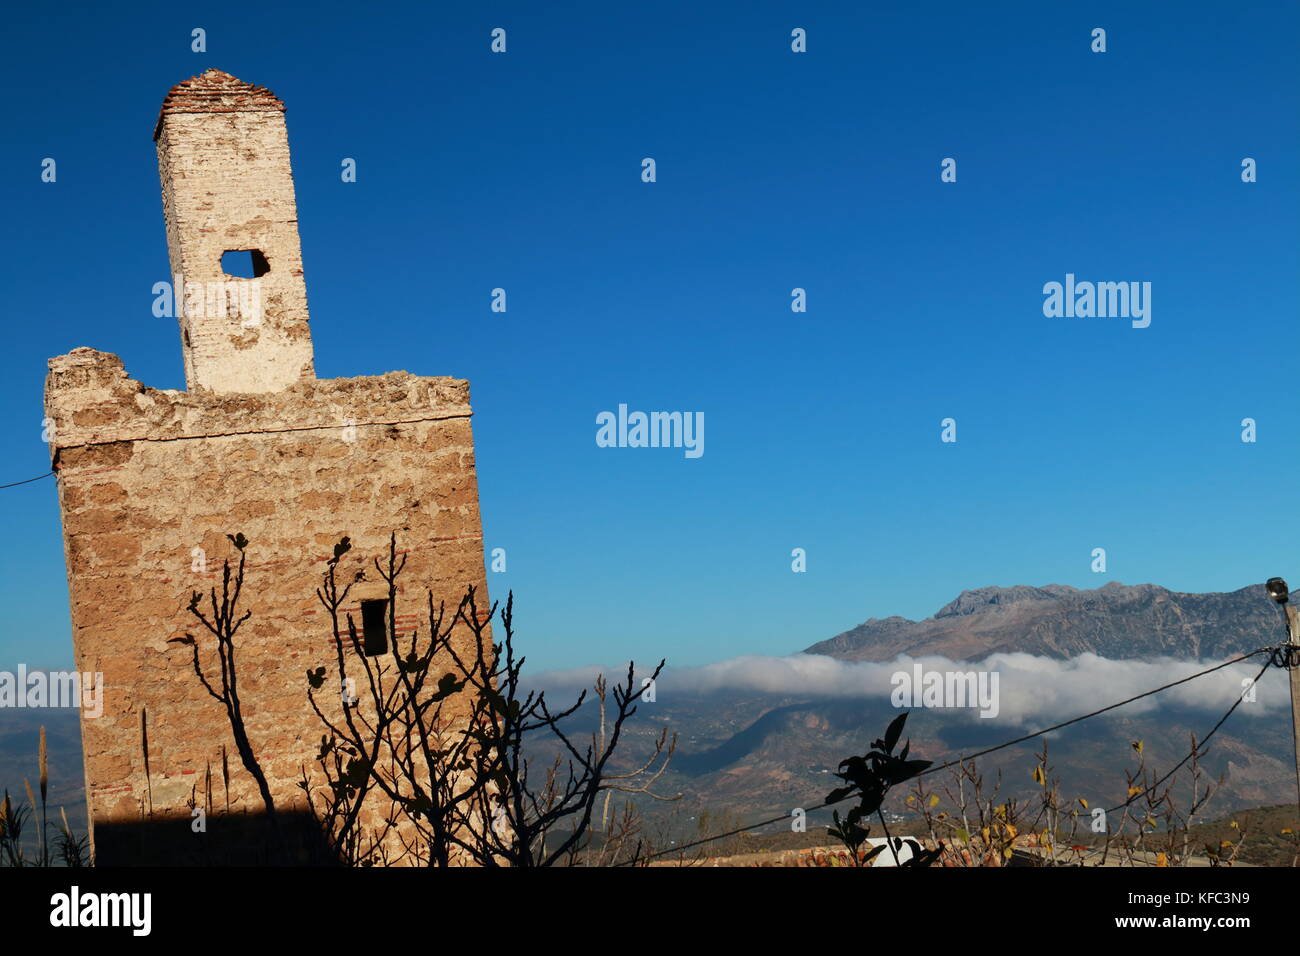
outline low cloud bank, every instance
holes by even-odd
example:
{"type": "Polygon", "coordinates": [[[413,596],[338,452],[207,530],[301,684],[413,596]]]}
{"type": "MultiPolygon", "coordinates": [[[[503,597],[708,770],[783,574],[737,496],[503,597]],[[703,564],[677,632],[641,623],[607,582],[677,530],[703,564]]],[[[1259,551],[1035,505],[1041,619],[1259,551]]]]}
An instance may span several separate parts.
{"type": "MultiPolygon", "coordinates": [[[[900,657],[890,662],[850,662],[819,655],[797,654],[784,657],[743,656],[695,668],[666,668],[655,686],[656,702],[671,709],[673,694],[697,696],[732,693],[761,693],[785,697],[874,699],[887,704],[894,689],[896,673],[914,674],[917,663],[924,673],[996,673],[999,702],[997,720],[1012,724],[1051,723],[1077,716],[1192,675],[1222,661],[1195,661],[1183,659],[1111,660],[1089,653],[1065,660],[1020,653],[998,653],[978,662],[955,661],[939,656],[900,657]]],[[[1262,656],[1229,667],[1125,706],[1116,712],[1130,716],[1150,713],[1162,707],[1178,707],[1222,714],[1240,697],[1265,662],[1262,656]]],[[[1243,700],[1233,717],[1273,715],[1289,706],[1288,687],[1277,668],[1269,668],[1254,688],[1254,700],[1243,700]]],[[[626,679],[626,665],[622,669],[594,667],[544,673],[531,679],[530,684],[553,693],[570,693],[591,685],[601,672],[611,682],[626,679]]],[[[651,669],[637,666],[637,687],[651,669]]]]}

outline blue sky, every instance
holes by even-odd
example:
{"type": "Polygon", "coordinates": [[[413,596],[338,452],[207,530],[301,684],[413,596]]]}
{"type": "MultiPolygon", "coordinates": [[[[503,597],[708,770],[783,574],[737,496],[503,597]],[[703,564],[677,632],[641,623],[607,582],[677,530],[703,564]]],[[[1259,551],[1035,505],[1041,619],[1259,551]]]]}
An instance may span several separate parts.
{"type": "MultiPolygon", "coordinates": [[[[1279,573],[1297,577],[1296,331],[1300,201],[1294,45],[1300,6],[1289,4],[835,4],[754,3],[739,5],[474,4],[136,5],[73,11],[25,6],[9,11],[0,49],[9,97],[0,169],[6,346],[0,387],[6,482],[38,475],[49,466],[40,426],[45,360],[84,344],[121,355],[133,377],[153,387],[184,387],[175,320],[153,318],[151,285],[170,277],[151,131],[167,88],[212,66],[271,89],[286,102],[318,376],[411,372],[470,378],[486,548],[507,548],[509,573],[489,576],[494,598],[515,590],[521,647],[540,668],[659,658],[687,666],[747,653],[786,654],[877,615],[927,616],[965,587],[1150,581],[1182,591],[1232,590],[1279,573]],[[706,452],[596,447],[596,414],[618,407],[704,412],[706,452]],[[1151,282],[1152,321],[1044,318],[1042,286],[1071,272],[1086,280],[1151,282]],[[492,28],[507,29],[508,53],[489,52],[492,28]],[[957,419],[958,442],[940,442],[940,419],[957,419]],[[792,28],[807,29],[808,53],[790,52],[792,28]],[[957,183],[940,183],[942,158],[957,159],[957,183]],[[507,289],[508,312],[489,311],[492,288],[507,289]],[[1107,29],[1107,53],[1090,52],[1092,28],[1107,29]],[[42,158],[57,159],[57,183],[40,182],[42,158]],[[1258,442],[1240,441],[1242,418],[1258,420],[1258,442]],[[790,311],[792,288],[807,289],[808,312],[790,311]],[[192,28],[207,30],[207,53],[190,52],[192,28]],[[340,181],[342,158],[357,159],[357,183],[340,181]],[[791,572],[792,548],[807,549],[807,573],[791,572]],[[1242,158],[1258,161],[1258,182],[1241,182],[1242,158]],[[641,182],[642,158],[657,160],[657,183],[641,182]],[[1106,574],[1089,570],[1094,547],[1108,553],[1106,574]]],[[[71,645],[56,489],[49,480],[2,491],[0,668],[70,665],[71,645]]]]}

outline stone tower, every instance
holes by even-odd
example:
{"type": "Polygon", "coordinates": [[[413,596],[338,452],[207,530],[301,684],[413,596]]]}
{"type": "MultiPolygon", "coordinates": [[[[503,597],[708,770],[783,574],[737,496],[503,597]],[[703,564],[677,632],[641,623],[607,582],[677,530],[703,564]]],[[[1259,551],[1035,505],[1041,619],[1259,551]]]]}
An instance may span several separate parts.
{"type": "MultiPolygon", "coordinates": [[[[343,610],[386,630],[375,603],[387,600],[387,588],[370,567],[395,533],[406,558],[393,632],[378,635],[388,642],[423,627],[426,588],[453,608],[470,583],[487,599],[467,381],[392,372],[379,376],[327,380],[315,379],[282,103],[267,91],[212,70],[171,90],[156,127],[169,255],[196,307],[180,316],[187,391],[153,389],[131,379],[117,356],[84,347],[50,360],[45,396],[64,535],[76,668],[102,675],[102,715],[81,714],[87,801],[98,862],[192,862],[195,848],[187,802],[213,788],[216,810],[247,821],[261,810],[257,790],[236,756],[226,712],[197,682],[186,646],[169,641],[202,630],[187,608],[191,593],[220,589],[223,558],[238,558],[228,534],[248,538],[245,598],[252,616],[238,633],[239,677],[245,724],[280,814],[301,803],[301,768],[312,768],[324,727],[306,701],[306,671],[333,662],[337,644],[315,592],[336,541],[348,534],[353,546],[338,567],[345,580],[368,568],[343,610]],[[252,277],[230,278],[220,272],[222,255],[243,251],[254,264],[252,277]],[[248,284],[261,282],[262,313],[248,284]]],[[[215,838],[240,828],[212,821],[207,832],[215,838]]]]}
{"type": "Polygon", "coordinates": [[[273,392],[313,375],[313,357],[283,103],[264,88],[252,86],[216,69],[173,87],[163,104],[154,134],[163,189],[164,212],[188,388],[235,392],[273,392]],[[253,275],[233,276],[222,269],[231,253],[243,253],[253,275]]]}

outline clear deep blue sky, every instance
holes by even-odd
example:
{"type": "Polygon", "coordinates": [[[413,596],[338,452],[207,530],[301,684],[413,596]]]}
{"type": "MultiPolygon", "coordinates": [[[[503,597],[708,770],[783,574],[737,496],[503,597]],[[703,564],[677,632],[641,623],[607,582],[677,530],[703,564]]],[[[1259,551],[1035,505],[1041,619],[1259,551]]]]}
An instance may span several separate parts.
{"type": "MultiPolygon", "coordinates": [[[[278,4],[17,6],[7,12],[0,55],[8,95],[0,164],[5,324],[2,482],[38,475],[49,465],[40,425],[45,360],[83,344],[121,355],[131,376],[153,387],[184,388],[176,322],[151,316],[152,284],[170,277],[151,129],[167,88],[212,66],[271,89],[286,102],[318,376],[337,377],[400,370],[470,379],[486,548],[507,548],[509,573],[489,575],[494,598],[515,589],[521,646],[543,668],[665,657],[677,665],[798,649],[877,615],[927,616],[965,587],[1150,581],[1183,591],[1232,590],[1281,572],[1300,580],[1297,283],[1300,214],[1296,3],[817,4],[740,4],[278,4]],[[1042,286],[1070,272],[1082,279],[1152,282],[1152,322],[1044,318],[1042,286]],[[596,447],[595,415],[618,407],[705,412],[705,453],[596,447]],[[508,30],[508,53],[488,51],[493,27],[508,30]],[[939,421],[957,419],[958,443],[941,444],[939,421]],[[939,182],[942,158],[958,159],[958,182],[939,182]],[[508,290],[508,313],[488,310],[493,287],[508,290]],[[808,313],[790,312],[792,288],[807,288],[808,313]],[[1108,30],[1108,52],[1090,52],[1091,28],[1108,30]],[[792,28],[808,30],[808,53],[790,52],[792,28]],[[190,52],[191,28],[207,29],[207,53],[190,52]],[[1258,183],[1241,183],[1242,158],[1258,160],[1258,183]],[[640,182],[641,158],[656,158],[658,182],[640,182]],[[358,160],[358,182],[340,182],[342,158],[358,160]],[[1259,442],[1242,443],[1239,422],[1257,419],[1259,442]],[[1107,573],[1090,572],[1092,548],[1108,550],[1107,573]],[[791,573],[793,547],[807,549],[808,573],[791,573]],[[40,182],[42,158],[57,159],[57,183],[40,182]]],[[[67,596],[55,487],[49,480],[2,491],[0,668],[71,665],[67,596]]]]}

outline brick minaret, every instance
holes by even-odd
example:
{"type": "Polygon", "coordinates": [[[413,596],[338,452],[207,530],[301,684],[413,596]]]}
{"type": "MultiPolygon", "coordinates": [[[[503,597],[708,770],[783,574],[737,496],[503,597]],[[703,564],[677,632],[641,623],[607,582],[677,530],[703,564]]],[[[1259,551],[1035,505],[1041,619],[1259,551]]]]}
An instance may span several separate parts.
{"type": "Polygon", "coordinates": [[[269,90],[248,84],[214,68],[173,88],[164,101],[155,132],[172,275],[180,278],[175,290],[188,388],[228,392],[272,392],[314,374],[295,197],[283,105],[269,90]],[[240,277],[223,272],[223,255],[240,251],[251,265],[252,276],[240,277]]]}
{"type": "MultiPolygon", "coordinates": [[[[344,611],[388,629],[374,609],[388,594],[369,561],[386,553],[392,531],[407,554],[395,630],[403,638],[422,620],[426,587],[453,609],[469,583],[487,596],[467,381],[399,373],[322,381],[314,377],[282,106],[269,92],[211,70],[171,90],[156,131],[171,259],[187,283],[216,281],[223,251],[257,249],[269,267],[263,323],[244,328],[247,315],[185,316],[187,391],[153,389],[130,378],[118,356],[83,347],[50,360],[45,397],[62,520],[77,671],[103,674],[103,714],[81,716],[87,798],[98,862],[197,862],[199,850],[186,804],[212,767],[217,812],[226,813],[220,766],[223,744],[231,773],[229,819],[209,821],[208,837],[226,851],[258,850],[246,826],[262,809],[253,778],[239,766],[225,709],[206,694],[192,671],[188,647],[169,640],[203,630],[186,610],[191,592],[220,588],[222,559],[238,557],[226,535],[242,533],[250,540],[244,602],[253,615],[239,632],[237,654],[246,728],[281,812],[302,806],[298,780],[305,765],[311,771],[324,727],[308,706],[306,671],[323,665],[334,674],[335,644],[315,592],[335,541],[348,534],[354,547],[339,565],[342,581],[365,570],[344,611]]],[[[210,676],[218,664],[209,641],[204,656],[210,676]]],[[[341,709],[337,695],[325,694],[326,705],[341,709]]],[[[379,633],[376,649],[395,635],[379,633]]]]}

